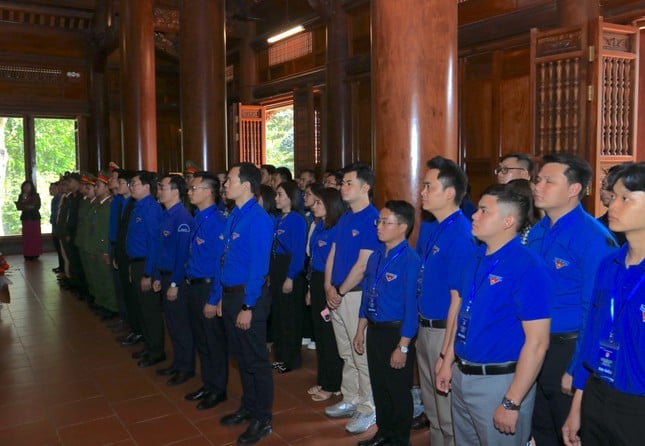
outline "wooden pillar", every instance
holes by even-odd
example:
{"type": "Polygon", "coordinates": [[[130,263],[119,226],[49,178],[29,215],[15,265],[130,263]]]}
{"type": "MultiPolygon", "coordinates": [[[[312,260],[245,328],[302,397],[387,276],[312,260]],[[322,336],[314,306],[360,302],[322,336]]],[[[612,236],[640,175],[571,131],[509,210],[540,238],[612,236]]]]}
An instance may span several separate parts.
{"type": "Polygon", "coordinates": [[[256,34],[256,23],[248,21],[245,25],[245,32],[243,40],[240,46],[240,79],[239,84],[240,100],[244,105],[249,105],[254,103],[253,87],[257,84],[257,68],[255,51],[250,45],[256,34]]]}
{"type": "Polygon", "coordinates": [[[182,0],[180,12],[180,67],[182,144],[184,160],[191,160],[204,170],[221,171],[227,168],[226,104],[225,57],[225,0],[182,0]]]}
{"type": "Polygon", "coordinates": [[[323,169],[330,168],[338,169],[352,162],[354,158],[348,145],[351,124],[349,108],[349,87],[345,80],[344,64],[348,56],[348,32],[347,15],[343,9],[341,0],[334,0],[330,9],[330,18],[328,26],[328,39],[326,77],[327,81],[326,90],[327,109],[332,115],[326,121],[327,126],[326,139],[324,146],[322,164],[323,169]]]}
{"type": "Polygon", "coordinates": [[[156,170],[157,164],[155,57],[153,18],[153,0],[121,1],[121,69],[122,83],[121,88],[122,108],[123,146],[125,156],[124,163],[126,168],[156,170]]]}
{"type": "Polygon", "coordinates": [[[458,161],[457,80],[457,2],[442,0],[408,0],[390,1],[376,0],[371,3],[372,29],[372,107],[375,152],[374,160],[376,175],[375,202],[378,206],[391,199],[403,199],[409,201],[418,209],[420,205],[420,191],[427,160],[438,155],[458,161]]]}
{"type": "MultiPolygon", "coordinates": [[[[88,166],[90,170],[97,171],[107,167],[109,160],[109,142],[108,133],[109,127],[107,106],[108,100],[107,83],[105,70],[107,57],[104,48],[99,46],[93,55],[91,75],[91,104],[92,112],[88,130],[89,135],[88,140],[89,145],[88,156],[88,166]]],[[[94,32],[97,37],[104,36],[107,30],[108,18],[108,7],[107,2],[99,2],[96,7],[94,32]]],[[[115,160],[120,164],[121,160],[115,160]]]]}

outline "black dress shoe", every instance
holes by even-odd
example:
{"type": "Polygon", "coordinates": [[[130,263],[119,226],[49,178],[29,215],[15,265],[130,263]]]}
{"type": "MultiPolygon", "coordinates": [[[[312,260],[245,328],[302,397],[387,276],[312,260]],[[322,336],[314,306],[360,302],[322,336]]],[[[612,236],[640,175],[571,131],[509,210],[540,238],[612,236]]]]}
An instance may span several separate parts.
{"type": "Polygon", "coordinates": [[[199,404],[195,407],[199,410],[205,410],[210,409],[216,406],[220,403],[227,400],[227,396],[225,392],[215,393],[213,392],[201,400],[199,404]]]}
{"type": "Polygon", "coordinates": [[[237,446],[243,446],[252,445],[258,442],[263,438],[267,436],[272,433],[272,428],[271,421],[267,420],[262,422],[254,419],[250,423],[245,432],[241,434],[237,441],[237,446]]]}
{"type": "Polygon", "coordinates": [[[412,419],[411,430],[420,430],[429,428],[430,424],[429,421],[426,416],[423,412],[418,416],[412,419]]]}
{"type": "Polygon", "coordinates": [[[156,374],[159,376],[171,376],[176,374],[180,372],[173,368],[175,367],[169,366],[171,367],[163,368],[156,370],[156,374]]]}
{"type": "Polygon", "coordinates": [[[203,386],[196,391],[186,394],[184,398],[189,401],[196,401],[200,400],[204,398],[209,394],[212,393],[208,390],[203,386]]]}
{"type": "Polygon", "coordinates": [[[358,442],[358,446],[383,446],[390,445],[390,442],[388,438],[377,433],[373,438],[366,440],[365,440],[358,442]]]}
{"type": "Polygon", "coordinates": [[[251,419],[251,415],[249,411],[245,408],[241,408],[235,412],[231,414],[225,416],[220,419],[220,424],[227,426],[239,425],[251,419]]]}
{"type": "Polygon", "coordinates": [[[134,352],[131,355],[132,359],[140,359],[148,355],[149,353],[146,349],[142,349],[142,350],[134,352]]]}
{"type": "Polygon", "coordinates": [[[131,333],[131,334],[127,336],[124,340],[121,341],[121,345],[124,346],[128,346],[135,345],[143,341],[143,336],[144,335],[131,333]]]}
{"type": "Polygon", "coordinates": [[[174,376],[167,381],[167,385],[172,386],[174,386],[182,384],[195,376],[194,372],[189,372],[179,371],[174,374],[174,376]]]}
{"type": "Polygon", "coordinates": [[[137,364],[139,368],[144,368],[152,366],[160,363],[164,361],[165,361],[166,357],[167,356],[163,355],[159,357],[153,358],[149,356],[144,356],[137,364]]]}

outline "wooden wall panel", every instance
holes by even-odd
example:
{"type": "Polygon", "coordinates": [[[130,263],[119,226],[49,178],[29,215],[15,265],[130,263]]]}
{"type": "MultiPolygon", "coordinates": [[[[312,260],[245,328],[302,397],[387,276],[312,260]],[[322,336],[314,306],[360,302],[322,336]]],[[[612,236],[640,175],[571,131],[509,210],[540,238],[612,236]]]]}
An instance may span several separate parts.
{"type": "Polygon", "coordinates": [[[499,154],[523,152],[521,153],[531,153],[530,122],[530,84],[529,75],[509,79],[501,79],[499,86],[499,154]]]}
{"type": "Polygon", "coordinates": [[[488,158],[496,152],[493,143],[493,83],[491,79],[465,79],[462,85],[461,107],[462,125],[462,130],[461,134],[463,153],[466,160],[482,158],[488,158]]]}
{"type": "MultiPolygon", "coordinates": [[[[364,79],[356,80],[351,83],[351,135],[351,158],[352,162],[359,162],[371,165],[373,157],[372,144],[371,85],[369,77],[364,79]]],[[[328,166],[332,168],[339,168],[344,166],[328,166]]],[[[334,119],[332,110],[329,119],[334,119]]]]}

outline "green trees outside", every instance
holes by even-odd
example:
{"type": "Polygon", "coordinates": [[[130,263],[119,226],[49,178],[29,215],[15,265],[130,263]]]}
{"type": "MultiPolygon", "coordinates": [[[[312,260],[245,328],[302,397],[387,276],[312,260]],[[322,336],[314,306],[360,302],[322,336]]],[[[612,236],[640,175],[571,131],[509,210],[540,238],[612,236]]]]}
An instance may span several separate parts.
{"type": "Polygon", "coordinates": [[[266,148],[266,162],[277,167],[283,166],[289,168],[293,173],[294,167],[294,140],[293,107],[288,107],[272,113],[266,124],[266,137],[267,141],[266,148]]]}
{"type": "MultiPolygon", "coordinates": [[[[56,181],[62,172],[74,170],[76,165],[76,142],[75,119],[61,119],[35,118],[34,122],[35,160],[35,178],[36,188],[41,197],[41,226],[44,233],[52,231],[49,223],[51,198],[48,192],[50,182],[56,181]]],[[[0,197],[0,235],[16,235],[21,233],[20,213],[16,209],[14,203],[20,193],[20,186],[29,173],[25,167],[25,155],[23,117],[0,117],[0,183],[2,187],[2,193],[0,197]]]]}

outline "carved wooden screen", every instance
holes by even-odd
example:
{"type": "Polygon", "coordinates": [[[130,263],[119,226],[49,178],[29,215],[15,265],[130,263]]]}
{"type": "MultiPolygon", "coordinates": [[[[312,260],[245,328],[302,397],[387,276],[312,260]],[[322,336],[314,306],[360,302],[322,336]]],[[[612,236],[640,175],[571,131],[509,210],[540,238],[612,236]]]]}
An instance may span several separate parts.
{"type": "MultiPolygon", "coordinates": [[[[636,160],[636,151],[638,80],[639,32],[637,27],[625,26],[606,23],[599,17],[593,33],[593,44],[592,79],[593,91],[589,133],[592,147],[597,147],[590,160],[594,169],[594,178],[601,179],[607,169],[616,164],[636,160]]],[[[603,211],[597,198],[595,204],[596,213],[603,211]]],[[[599,186],[599,181],[594,181],[593,193],[597,196],[596,190],[599,186]]]]}
{"type": "Polygon", "coordinates": [[[236,148],[232,162],[250,162],[258,165],[265,164],[266,160],[266,135],[265,118],[266,112],[265,107],[261,106],[245,105],[238,103],[236,108],[235,121],[236,132],[235,136],[236,148]]]}
{"type": "Polygon", "coordinates": [[[535,154],[540,156],[546,153],[564,151],[578,153],[585,157],[586,129],[587,69],[587,34],[585,29],[576,27],[545,31],[531,30],[531,83],[533,90],[534,118],[532,123],[533,137],[535,144],[535,154]]]}

